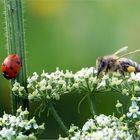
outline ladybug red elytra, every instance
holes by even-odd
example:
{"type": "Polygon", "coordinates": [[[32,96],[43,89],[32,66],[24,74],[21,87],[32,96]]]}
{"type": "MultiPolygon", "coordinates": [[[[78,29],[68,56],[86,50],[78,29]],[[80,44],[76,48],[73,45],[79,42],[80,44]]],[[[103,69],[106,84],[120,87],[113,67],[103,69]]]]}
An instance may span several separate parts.
{"type": "Polygon", "coordinates": [[[20,57],[16,54],[11,54],[7,56],[3,62],[1,68],[2,73],[3,71],[3,76],[7,79],[11,79],[16,77],[19,73],[20,69],[22,65],[20,57]]]}

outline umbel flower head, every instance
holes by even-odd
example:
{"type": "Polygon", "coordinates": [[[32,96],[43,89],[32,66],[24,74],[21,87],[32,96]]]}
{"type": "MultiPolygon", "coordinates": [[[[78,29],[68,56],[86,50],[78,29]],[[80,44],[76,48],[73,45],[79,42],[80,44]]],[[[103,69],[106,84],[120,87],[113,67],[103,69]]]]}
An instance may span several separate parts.
{"type": "Polygon", "coordinates": [[[29,96],[26,92],[25,88],[15,81],[15,82],[13,85],[12,91],[13,91],[15,95],[27,98],[30,100],[40,101],[43,99],[47,100],[45,101],[52,100],[59,100],[61,95],[75,91],[79,92],[83,90],[84,87],[85,89],[90,87],[91,90],[93,90],[93,85],[97,84],[97,79],[95,76],[96,72],[95,68],[91,67],[92,68],[86,68],[79,71],[74,74],[73,73],[72,71],[66,70],[66,72],[64,72],[58,68],[57,68],[55,72],[50,73],[50,74],[44,71],[43,72],[41,75],[38,75],[35,71],[31,77],[28,77],[27,82],[27,88],[29,92],[29,96]]]}
{"type": "Polygon", "coordinates": [[[26,139],[31,140],[35,140],[37,139],[35,135],[39,132],[38,131],[45,129],[44,126],[44,124],[40,125],[38,125],[34,117],[30,120],[28,120],[29,111],[28,113],[27,109],[23,111],[20,106],[19,110],[18,108],[17,110],[17,114],[16,116],[12,116],[14,115],[4,113],[3,117],[0,118],[0,139],[13,140],[13,139],[20,140],[24,140],[22,139],[28,140],[26,139]],[[28,130],[28,136],[26,133],[28,130]],[[30,131],[31,130],[33,131],[30,131]]]}
{"type": "Polygon", "coordinates": [[[47,102],[50,100],[60,100],[61,96],[65,94],[73,92],[80,93],[87,93],[94,94],[94,92],[98,92],[113,91],[118,92],[124,95],[129,96],[136,95],[140,90],[140,73],[134,74],[136,73],[132,73],[129,75],[123,76],[117,73],[114,73],[110,75],[106,75],[104,72],[101,78],[97,78],[96,74],[98,73],[94,67],[89,67],[91,68],[83,68],[75,73],[71,72],[73,71],[66,70],[66,72],[57,68],[55,72],[50,73],[46,72],[43,70],[42,74],[38,75],[35,71],[32,76],[27,78],[27,87],[24,87],[17,82],[15,81],[13,85],[12,91],[13,91],[15,95],[22,97],[27,98],[31,101],[42,101],[42,100],[47,102]],[[25,88],[29,89],[28,90],[29,94],[27,94],[25,88]]]}
{"type": "MultiPolygon", "coordinates": [[[[121,121],[117,118],[113,116],[107,116],[102,114],[98,116],[97,115],[94,119],[90,119],[83,125],[82,129],[80,129],[76,126],[72,125],[69,131],[70,133],[70,140],[133,140],[133,136],[128,130],[128,128],[127,123],[125,123],[121,121]]],[[[64,140],[68,138],[64,138],[60,137],[59,140],[64,140]]]]}
{"type": "MultiPolygon", "coordinates": [[[[86,122],[85,123],[81,129],[77,126],[72,125],[69,130],[69,137],[64,138],[60,136],[59,139],[60,140],[89,140],[87,139],[94,140],[138,140],[140,137],[140,123],[139,119],[140,117],[140,113],[138,103],[140,101],[139,97],[134,97],[134,95],[131,99],[131,104],[129,108],[127,113],[122,115],[120,118],[118,118],[113,115],[105,116],[107,115],[101,114],[99,116],[95,115],[93,119],[90,119],[86,122]]],[[[116,106],[117,109],[122,107],[123,106],[118,99],[116,106]]]]}

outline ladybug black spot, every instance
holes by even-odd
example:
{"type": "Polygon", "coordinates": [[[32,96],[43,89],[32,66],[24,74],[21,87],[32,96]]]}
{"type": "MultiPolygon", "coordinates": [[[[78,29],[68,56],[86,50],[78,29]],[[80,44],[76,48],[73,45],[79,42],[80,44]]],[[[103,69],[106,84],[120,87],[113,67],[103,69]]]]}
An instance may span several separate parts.
{"type": "Polygon", "coordinates": [[[10,70],[13,70],[13,67],[10,67],[10,70]]]}
{"type": "Polygon", "coordinates": [[[17,74],[16,70],[14,73],[17,74]]]}
{"type": "Polygon", "coordinates": [[[6,75],[8,75],[8,72],[4,71],[3,73],[6,75]]]}
{"type": "Polygon", "coordinates": [[[7,79],[10,80],[8,79],[12,79],[8,76],[8,72],[3,72],[3,76],[7,79]]]}
{"type": "Polygon", "coordinates": [[[15,62],[19,65],[20,65],[20,62],[19,61],[15,62]]]}

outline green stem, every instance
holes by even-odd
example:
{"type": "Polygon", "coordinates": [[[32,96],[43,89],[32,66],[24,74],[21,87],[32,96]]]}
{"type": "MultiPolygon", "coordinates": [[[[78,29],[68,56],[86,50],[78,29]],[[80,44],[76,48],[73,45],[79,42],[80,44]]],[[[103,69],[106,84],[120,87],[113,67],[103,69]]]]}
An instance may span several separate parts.
{"type": "Polygon", "coordinates": [[[96,111],[95,110],[94,100],[96,100],[94,99],[95,97],[92,97],[92,95],[89,94],[87,97],[88,98],[88,103],[89,103],[90,111],[93,117],[94,115],[96,115],[96,111]],[[94,99],[94,100],[93,99],[94,99]]]}
{"type": "Polygon", "coordinates": [[[80,109],[81,103],[85,100],[88,95],[89,97],[88,92],[80,101],[78,104],[78,113],[80,113],[80,109]]]}
{"type": "MultiPolygon", "coordinates": [[[[10,82],[11,88],[15,80],[20,83],[20,84],[26,88],[27,83],[26,82],[26,60],[25,51],[24,34],[23,16],[23,7],[22,0],[4,0],[5,12],[6,29],[7,43],[8,50],[8,54],[17,54],[20,56],[22,63],[22,67],[19,74],[16,78],[11,80],[10,82]]],[[[27,99],[20,99],[17,97],[15,97],[11,89],[11,105],[13,114],[15,114],[18,107],[21,105],[24,107],[22,108],[28,108],[29,110],[29,104],[27,99]]],[[[26,89],[27,93],[28,93],[27,89],[26,89]]]]}
{"type": "Polygon", "coordinates": [[[51,102],[49,105],[49,109],[54,118],[57,122],[63,131],[66,135],[67,137],[69,134],[69,133],[67,128],[58,114],[55,109],[53,105],[52,104],[51,102]]]}
{"type": "Polygon", "coordinates": [[[91,114],[92,116],[96,115],[95,105],[94,100],[95,102],[95,95],[94,90],[95,92],[95,87],[92,92],[89,86],[88,80],[86,80],[87,88],[89,93],[87,97],[90,109],[91,114]]]}

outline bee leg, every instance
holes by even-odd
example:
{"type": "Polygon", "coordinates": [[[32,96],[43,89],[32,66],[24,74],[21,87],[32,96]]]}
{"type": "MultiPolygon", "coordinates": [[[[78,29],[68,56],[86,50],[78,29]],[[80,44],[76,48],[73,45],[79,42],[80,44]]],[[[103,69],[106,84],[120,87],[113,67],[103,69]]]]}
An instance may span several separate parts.
{"type": "Polygon", "coordinates": [[[106,75],[108,73],[108,69],[106,69],[105,72],[106,75]]]}
{"type": "Polygon", "coordinates": [[[105,74],[107,74],[109,70],[109,66],[107,66],[105,70],[105,74]]]}
{"type": "Polygon", "coordinates": [[[121,68],[121,70],[119,70],[119,73],[124,76],[125,76],[124,72],[121,68]]]}
{"type": "Polygon", "coordinates": [[[125,76],[124,69],[122,65],[120,65],[122,64],[118,65],[117,70],[118,68],[119,73],[124,76],[125,76]]]}

